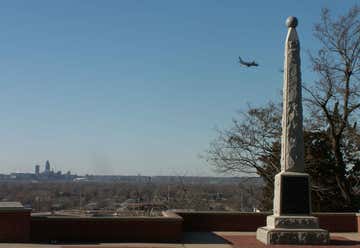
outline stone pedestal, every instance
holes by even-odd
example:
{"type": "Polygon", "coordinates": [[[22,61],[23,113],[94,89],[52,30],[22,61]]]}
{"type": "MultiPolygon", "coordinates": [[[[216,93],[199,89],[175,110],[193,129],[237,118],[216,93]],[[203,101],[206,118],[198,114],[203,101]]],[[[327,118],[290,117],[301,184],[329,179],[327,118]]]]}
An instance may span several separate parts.
{"type": "Polygon", "coordinates": [[[310,187],[309,175],[305,173],[291,172],[281,172],[275,176],[274,215],[268,216],[267,219],[267,226],[258,228],[257,233],[257,239],[266,244],[307,244],[311,245],[318,244],[327,244],[329,240],[329,235],[328,231],[319,228],[318,219],[315,217],[311,216],[311,210],[310,187]]]}
{"type": "Polygon", "coordinates": [[[267,217],[267,226],[258,228],[256,236],[257,236],[257,239],[265,244],[293,244],[316,245],[327,244],[329,240],[329,235],[328,231],[319,228],[318,221],[316,217],[310,216],[276,216],[272,215],[267,217]]]}
{"type": "Polygon", "coordinates": [[[311,212],[310,178],[307,173],[292,172],[282,171],[275,176],[274,187],[274,216],[291,215],[300,215],[309,216],[311,212]]]}

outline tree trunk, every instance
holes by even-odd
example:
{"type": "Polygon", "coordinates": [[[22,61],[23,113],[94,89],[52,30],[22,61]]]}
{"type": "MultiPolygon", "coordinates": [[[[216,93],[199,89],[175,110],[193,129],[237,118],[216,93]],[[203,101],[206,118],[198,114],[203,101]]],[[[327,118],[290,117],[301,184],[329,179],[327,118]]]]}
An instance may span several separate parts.
{"type": "Polygon", "coordinates": [[[335,159],[336,165],[335,176],[337,184],[338,187],[345,202],[345,204],[348,208],[353,209],[353,201],[349,183],[346,177],[345,163],[344,163],[342,154],[341,149],[341,145],[340,140],[342,139],[338,136],[334,136],[336,137],[333,137],[333,148],[335,159]]]}

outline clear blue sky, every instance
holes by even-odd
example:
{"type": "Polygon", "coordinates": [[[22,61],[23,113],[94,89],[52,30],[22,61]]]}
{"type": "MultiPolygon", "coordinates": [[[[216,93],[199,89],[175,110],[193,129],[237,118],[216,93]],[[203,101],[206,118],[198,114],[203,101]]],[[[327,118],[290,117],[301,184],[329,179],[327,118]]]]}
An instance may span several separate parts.
{"type": "Polygon", "coordinates": [[[211,140],[216,136],[215,127],[223,128],[228,126],[238,110],[246,109],[246,104],[259,105],[279,98],[282,85],[283,48],[286,31],[284,23],[287,16],[294,15],[299,18],[298,30],[302,45],[303,81],[310,82],[315,78],[310,74],[306,50],[315,49],[318,45],[312,36],[312,25],[318,21],[321,7],[327,6],[335,13],[343,13],[357,1],[165,1],[90,1],[63,0],[59,1],[15,1],[1,1],[0,21],[0,173],[32,171],[35,164],[43,164],[48,158],[56,169],[70,170],[76,173],[164,175],[168,174],[187,175],[214,175],[206,163],[197,157],[208,148],[211,140]],[[256,59],[261,67],[247,69],[238,67],[237,60],[238,54],[249,60],[256,59]]]}

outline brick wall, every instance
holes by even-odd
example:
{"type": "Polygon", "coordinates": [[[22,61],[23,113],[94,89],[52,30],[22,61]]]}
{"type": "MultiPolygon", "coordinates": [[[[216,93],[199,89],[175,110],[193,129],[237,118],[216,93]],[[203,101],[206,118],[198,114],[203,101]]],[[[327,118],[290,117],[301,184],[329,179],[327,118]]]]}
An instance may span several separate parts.
{"type": "MultiPolygon", "coordinates": [[[[90,218],[64,217],[48,217],[30,216],[30,211],[20,211],[8,212],[0,211],[0,242],[49,242],[53,241],[112,242],[118,241],[123,242],[177,242],[181,240],[183,232],[202,231],[255,231],[258,227],[266,225],[266,216],[270,213],[215,212],[166,212],[163,217],[151,218],[132,217],[126,218],[100,218],[96,217],[90,218]]],[[[314,215],[318,217],[321,227],[332,232],[360,232],[360,214],[352,213],[315,213],[314,215]]]]}
{"type": "Polygon", "coordinates": [[[170,218],[166,217],[154,218],[140,218],[136,217],[130,218],[100,218],[96,217],[88,218],[64,217],[32,217],[31,222],[31,241],[38,242],[63,241],[100,242],[177,242],[181,240],[182,236],[182,222],[181,218],[170,218]]]}
{"type": "Polygon", "coordinates": [[[30,211],[0,211],[0,242],[29,242],[30,224],[30,211]]]}
{"type": "Polygon", "coordinates": [[[314,213],[314,216],[318,217],[319,221],[320,227],[327,230],[331,232],[357,232],[358,230],[358,224],[357,222],[356,213],[314,213]]]}
{"type": "MultiPolygon", "coordinates": [[[[186,231],[250,231],[254,232],[259,227],[266,225],[266,216],[271,213],[254,213],[232,212],[180,212],[175,212],[183,218],[183,230],[186,231]]],[[[319,218],[320,227],[328,230],[331,232],[360,232],[360,216],[358,216],[354,213],[314,213],[315,216],[319,218]]]]}
{"type": "Polygon", "coordinates": [[[266,216],[270,213],[254,213],[232,212],[182,212],[178,211],[180,212],[175,212],[183,218],[183,230],[188,232],[195,231],[256,231],[258,227],[266,225],[266,216]]]}

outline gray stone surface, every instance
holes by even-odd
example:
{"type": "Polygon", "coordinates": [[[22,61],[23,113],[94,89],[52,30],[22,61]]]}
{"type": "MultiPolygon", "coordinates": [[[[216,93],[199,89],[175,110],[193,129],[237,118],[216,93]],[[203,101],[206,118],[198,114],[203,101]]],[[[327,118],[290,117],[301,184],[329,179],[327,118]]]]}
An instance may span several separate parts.
{"type": "Polygon", "coordinates": [[[25,208],[20,202],[0,202],[0,212],[19,211],[30,211],[30,210],[25,208]]]}
{"type": "Polygon", "coordinates": [[[329,232],[319,228],[318,222],[317,218],[311,216],[311,207],[310,180],[308,174],[304,173],[304,153],[303,130],[302,108],[301,85],[300,56],[300,47],[297,33],[295,28],[298,22],[295,17],[289,17],[286,22],[288,30],[285,47],[284,77],[283,98],[282,132],[281,149],[281,172],[275,176],[274,195],[274,215],[267,217],[267,226],[258,228],[257,233],[257,239],[266,244],[299,244],[314,245],[327,244],[329,241],[329,232]]]}
{"type": "Polygon", "coordinates": [[[270,215],[272,216],[267,216],[267,227],[272,228],[282,228],[301,229],[317,229],[319,228],[318,219],[317,217],[311,216],[280,216],[270,215]]]}
{"type": "Polygon", "coordinates": [[[24,206],[19,202],[0,202],[0,209],[9,208],[24,208],[24,206]]]}
{"type": "MultiPolygon", "coordinates": [[[[307,173],[287,172],[282,171],[275,176],[274,189],[274,206],[273,211],[274,215],[279,216],[285,214],[282,208],[286,204],[296,204],[296,202],[283,202],[284,197],[283,196],[284,192],[283,187],[288,187],[286,184],[285,186],[283,182],[284,177],[304,177],[308,179],[309,181],[309,176],[307,173]]],[[[300,203],[304,204],[307,203],[308,213],[305,214],[310,216],[311,212],[311,198],[309,193],[310,191],[310,183],[307,184],[309,185],[299,185],[299,187],[308,187],[308,194],[304,194],[305,190],[300,189],[300,193],[297,196],[298,201],[299,200],[303,199],[307,198],[300,203]]],[[[291,215],[296,215],[296,213],[292,213],[291,215]]],[[[300,214],[304,214],[303,212],[299,213],[300,214]]]]}
{"type": "Polygon", "coordinates": [[[293,16],[289,16],[286,21],[286,25],[287,27],[291,27],[295,28],[298,24],[298,20],[297,18],[293,16]]]}
{"type": "Polygon", "coordinates": [[[284,75],[283,96],[282,134],[281,161],[281,167],[282,171],[304,172],[304,151],[303,136],[301,90],[300,52],[300,46],[298,36],[295,27],[293,18],[289,22],[290,27],[289,27],[286,39],[285,50],[284,75]]]}
{"type": "Polygon", "coordinates": [[[256,234],[257,239],[265,244],[290,244],[313,245],[318,245],[327,244],[329,241],[329,234],[327,230],[321,229],[296,229],[280,228],[276,228],[262,227],[257,230],[257,236],[256,234]]]}

